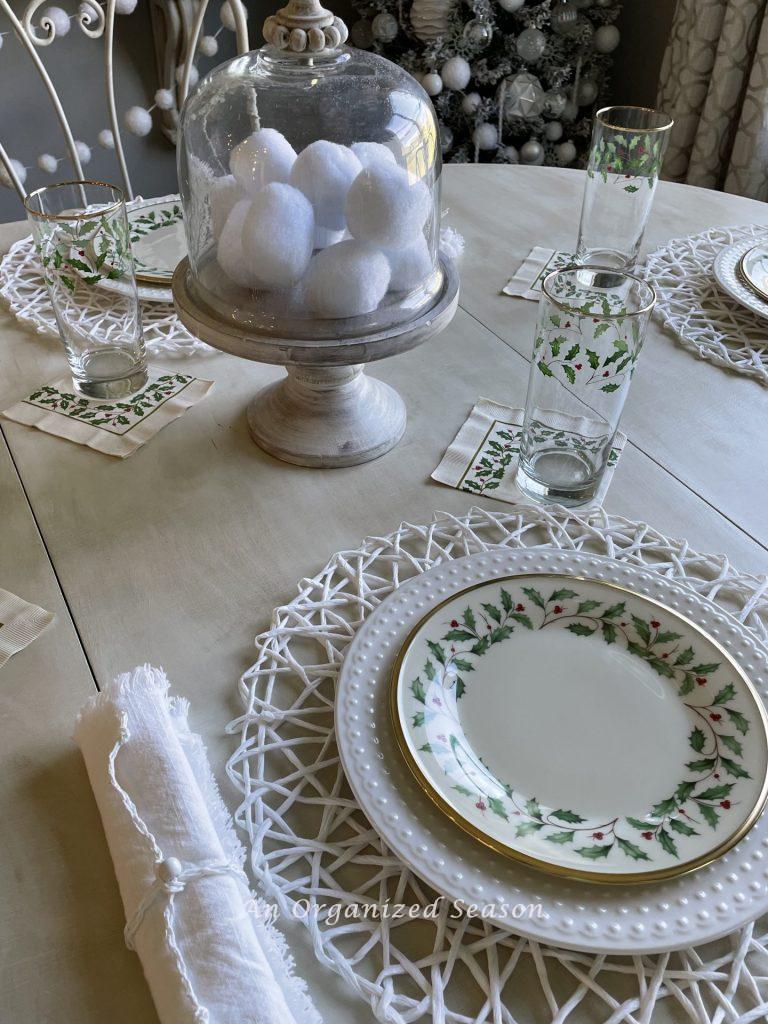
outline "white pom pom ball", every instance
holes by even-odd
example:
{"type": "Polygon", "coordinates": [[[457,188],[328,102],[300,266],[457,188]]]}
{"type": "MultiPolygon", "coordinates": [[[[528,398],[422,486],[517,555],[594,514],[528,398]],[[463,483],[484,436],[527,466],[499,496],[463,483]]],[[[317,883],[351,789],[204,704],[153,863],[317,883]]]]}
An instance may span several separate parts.
{"type": "Polygon", "coordinates": [[[470,116],[475,114],[480,110],[482,103],[482,97],[476,92],[470,92],[462,99],[461,106],[462,112],[470,116]]]}
{"type": "Polygon", "coordinates": [[[357,177],[349,191],[346,207],[348,228],[354,237],[385,249],[397,249],[405,247],[416,241],[424,226],[430,213],[431,203],[429,190],[422,181],[410,182],[407,172],[400,168],[377,164],[366,169],[357,177]]]}
{"type": "Polygon", "coordinates": [[[352,144],[351,149],[360,162],[363,168],[369,167],[376,163],[384,162],[385,164],[396,165],[397,162],[394,153],[385,145],[380,143],[366,142],[360,142],[352,144]]]}
{"type": "Polygon", "coordinates": [[[51,174],[55,173],[57,168],[57,160],[53,155],[46,153],[39,155],[37,162],[39,168],[46,173],[51,174]]]}
{"type": "Polygon", "coordinates": [[[489,123],[484,123],[476,128],[472,134],[472,142],[481,150],[491,150],[497,147],[497,130],[495,126],[489,123]]]}
{"type": "Polygon", "coordinates": [[[546,124],[544,130],[544,135],[548,141],[555,142],[562,138],[563,132],[563,125],[558,121],[553,121],[546,124]]]}
{"type": "Polygon", "coordinates": [[[124,123],[128,131],[137,136],[142,137],[148,135],[152,129],[152,118],[150,114],[146,109],[139,106],[133,106],[128,109],[124,116],[124,123]]]}
{"type": "Polygon", "coordinates": [[[341,318],[364,315],[376,309],[386,293],[390,279],[390,265],[384,253],[370,246],[355,240],[346,240],[330,247],[312,257],[305,280],[305,298],[308,308],[316,315],[322,318],[341,318]]]}
{"type": "Polygon", "coordinates": [[[162,110],[169,110],[173,108],[175,104],[175,98],[173,92],[169,89],[162,88],[157,90],[154,96],[155,103],[158,108],[162,110]]]}
{"type": "MultiPolygon", "coordinates": [[[[26,169],[22,163],[16,159],[11,159],[10,163],[21,185],[25,183],[27,175],[26,169]]],[[[7,187],[13,187],[11,179],[4,165],[0,162],[0,185],[7,187]]]]}
{"type": "Polygon", "coordinates": [[[584,106],[592,104],[598,96],[598,87],[596,82],[590,79],[582,79],[579,83],[577,90],[576,100],[579,105],[584,106]]]}
{"type": "Polygon", "coordinates": [[[55,6],[49,6],[42,12],[41,21],[48,21],[53,26],[54,32],[56,37],[63,37],[67,35],[70,29],[70,20],[68,15],[61,7],[55,6]]]}
{"type": "Polygon", "coordinates": [[[513,13],[518,11],[524,6],[525,0],[498,0],[499,6],[508,13],[513,13]]]}
{"type": "Polygon", "coordinates": [[[85,143],[81,141],[75,141],[75,149],[81,164],[85,164],[89,163],[92,157],[92,152],[89,146],[85,143]]]}
{"type": "MultiPolygon", "coordinates": [[[[189,82],[189,87],[191,88],[195,86],[199,79],[199,73],[196,67],[193,64],[190,69],[189,82]]],[[[185,65],[183,64],[176,68],[175,77],[178,84],[182,83],[184,77],[185,65]]]]}
{"type": "MultiPolygon", "coordinates": [[[[231,0],[226,0],[220,10],[220,19],[225,28],[234,32],[236,28],[232,7],[230,5],[231,0]]],[[[239,0],[234,0],[235,3],[238,3],[246,19],[249,16],[247,10],[239,0]]]]}
{"type": "Polygon", "coordinates": [[[103,129],[98,134],[97,139],[100,146],[105,149],[115,149],[115,143],[113,133],[110,129],[103,129]]]}
{"type": "Polygon", "coordinates": [[[445,62],[440,69],[440,77],[444,86],[449,89],[459,91],[464,90],[470,82],[471,76],[471,69],[467,60],[460,56],[454,56],[445,62]]]}
{"type": "Polygon", "coordinates": [[[313,205],[316,223],[320,226],[336,232],[346,227],[345,206],[350,187],[362,170],[361,162],[350,148],[324,140],[317,140],[305,148],[297,157],[290,176],[290,183],[304,193],[313,205]]]}
{"type": "Polygon", "coordinates": [[[620,30],[614,25],[602,25],[596,31],[593,38],[593,46],[596,51],[605,54],[612,52],[618,47],[620,40],[620,30]]]}
{"type": "Polygon", "coordinates": [[[219,48],[217,39],[213,36],[208,35],[201,38],[198,49],[201,54],[207,57],[212,57],[216,55],[219,48]]]}
{"type": "Polygon", "coordinates": [[[211,184],[209,190],[213,236],[215,240],[219,240],[230,213],[238,201],[246,198],[245,194],[233,174],[225,177],[215,179],[211,184]]]}
{"type": "Polygon", "coordinates": [[[569,165],[576,159],[577,153],[576,147],[573,142],[567,140],[556,147],[555,153],[558,163],[563,166],[569,165]]]}
{"type": "Polygon", "coordinates": [[[440,94],[443,88],[443,82],[439,74],[433,71],[426,74],[421,78],[421,85],[430,97],[434,97],[440,94]]]}
{"type": "Polygon", "coordinates": [[[410,291],[419,286],[429,275],[432,271],[433,265],[428,245],[424,236],[420,235],[414,243],[405,248],[397,250],[390,250],[386,252],[391,274],[389,286],[389,291],[410,291]]]}
{"type": "Polygon", "coordinates": [[[120,15],[131,15],[136,8],[138,0],[116,0],[115,8],[115,12],[120,15]]]}
{"type": "Polygon", "coordinates": [[[299,280],[307,269],[312,253],[315,228],[312,205],[302,192],[287,184],[273,182],[260,191],[252,201],[251,208],[243,228],[243,252],[251,272],[267,288],[285,288],[299,280]]]}
{"type": "Polygon", "coordinates": [[[243,288],[257,288],[259,284],[251,273],[243,253],[243,227],[250,211],[251,199],[245,199],[237,202],[230,212],[218,242],[217,251],[217,260],[221,268],[233,283],[243,288]]]}
{"type": "Polygon", "coordinates": [[[235,147],[230,156],[230,169],[242,188],[250,195],[254,195],[264,186],[274,181],[287,182],[296,159],[296,152],[282,134],[274,129],[264,128],[250,135],[235,147]]]}

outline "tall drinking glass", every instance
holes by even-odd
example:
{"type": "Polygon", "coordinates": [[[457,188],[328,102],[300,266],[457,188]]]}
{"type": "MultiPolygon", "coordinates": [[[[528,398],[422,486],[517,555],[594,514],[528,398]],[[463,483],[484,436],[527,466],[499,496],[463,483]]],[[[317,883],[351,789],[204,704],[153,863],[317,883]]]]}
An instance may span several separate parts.
{"type": "Polygon", "coordinates": [[[607,268],[579,266],[549,274],[543,284],[520,444],[517,483],[528,496],[572,506],[594,499],[611,457],[613,442],[656,298],[653,288],[637,276],[607,268]]]}
{"type": "Polygon", "coordinates": [[[122,399],[135,393],[147,384],[146,356],[124,198],[121,190],[111,185],[90,181],[57,184],[36,190],[26,197],[25,204],[60,335],[66,351],[75,391],[88,399],[122,399]],[[84,321],[83,310],[96,307],[104,312],[97,322],[93,316],[84,321]]]}
{"type": "Polygon", "coordinates": [[[595,115],[576,255],[576,263],[630,269],[637,259],[673,124],[672,118],[662,112],[647,108],[627,106],[601,108],[595,115]]]}

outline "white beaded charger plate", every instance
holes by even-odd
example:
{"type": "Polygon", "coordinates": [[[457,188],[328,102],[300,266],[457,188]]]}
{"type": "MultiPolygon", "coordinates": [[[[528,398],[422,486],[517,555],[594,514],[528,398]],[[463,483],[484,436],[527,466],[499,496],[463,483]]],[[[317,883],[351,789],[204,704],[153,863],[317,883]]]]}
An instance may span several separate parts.
{"type": "Polygon", "coordinates": [[[734,569],[725,557],[694,552],[686,541],[671,540],[649,526],[595,510],[585,512],[517,506],[498,510],[474,509],[461,516],[440,513],[430,522],[407,523],[334,555],[320,571],[301,580],[296,596],[274,612],[270,627],[257,638],[257,660],[239,681],[239,716],[228,727],[237,742],[226,771],[242,799],[234,814],[249,847],[251,872],[284,921],[299,921],[319,962],[340,976],[379,1019],[397,1024],[429,1018],[437,1024],[490,1024],[533,1019],[548,1024],[592,1020],[623,1024],[682,1018],[701,1024],[722,1020],[757,1021],[768,1017],[768,919],[757,920],[768,902],[768,841],[759,824],[719,864],[656,886],[601,887],[548,876],[485,850],[487,877],[477,874],[477,843],[441,815],[415,785],[392,740],[386,701],[375,706],[374,731],[387,724],[374,756],[393,776],[383,781],[414,790],[415,822],[409,840],[433,852],[434,866],[453,888],[457,873],[470,899],[483,905],[488,895],[507,893],[524,911],[529,898],[546,899],[553,916],[541,923],[542,940],[517,934],[478,913],[459,913],[403,861],[366,814],[350,789],[337,750],[333,713],[339,670],[352,639],[375,608],[406,581],[438,564],[450,568],[454,559],[476,552],[502,556],[515,551],[562,551],[609,557],[679,582],[684,594],[704,597],[745,625],[756,650],[768,641],[768,581],[734,569]],[[715,932],[728,937],[701,947],[695,944],[715,932]],[[424,915],[413,920],[399,912],[416,905],[424,915]],[[590,916],[582,897],[598,892],[603,900],[589,902],[590,916]],[[674,947],[681,952],[652,954],[648,950],[674,947]],[[564,948],[581,942],[587,953],[564,948]]]}
{"type": "Polygon", "coordinates": [[[764,225],[748,225],[739,227],[713,228],[703,233],[669,240],[647,257],[644,269],[645,276],[658,292],[654,314],[683,346],[707,361],[753,378],[768,387],[768,321],[722,290],[715,279],[713,269],[714,260],[727,247],[741,242],[747,248],[764,238],[768,227],[764,225]]]}
{"type": "Polygon", "coordinates": [[[743,257],[749,252],[755,249],[754,239],[746,239],[725,248],[717,256],[713,265],[713,272],[719,286],[736,301],[758,316],[766,318],[768,314],[768,302],[762,298],[742,279],[740,268],[743,257]]]}
{"type": "MultiPolygon", "coordinates": [[[[449,818],[491,849],[559,875],[616,884],[672,877],[706,864],[731,848],[757,820],[768,794],[768,742],[764,706],[734,658],[700,627],[671,607],[680,593],[664,579],[654,580],[654,600],[618,582],[626,574],[618,563],[592,561],[586,572],[582,555],[557,560],[559,572],[529,572],[502,578],[489,567],[489,579],[444,599],[436,582],[429,601],[434,603],[411,632],[395,662],[391,683],[392,713],[396,738],[417,782],[449,818]]],[[[444,574],[439,567],[423,577],[413,596],[423,598],[423,584],[444,574]]],[[[386,616],[391,597],[372,615],[369,629],[386,616]]],[[[465,575],[485,556],[468,556],[465,575]]],[[[339,692],[344,693],[346,674],[342,669],[339,692]]],[[[527,556],[516,556],[520,571],[527,556]]]]}

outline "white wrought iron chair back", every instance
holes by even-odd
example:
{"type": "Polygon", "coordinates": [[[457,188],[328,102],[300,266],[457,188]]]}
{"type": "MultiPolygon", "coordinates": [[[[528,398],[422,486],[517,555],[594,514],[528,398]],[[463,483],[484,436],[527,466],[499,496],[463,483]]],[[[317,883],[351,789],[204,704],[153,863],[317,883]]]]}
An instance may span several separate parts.
{"type": "MultiPolygon", "coordinates": [[[[70,124],[55,86],[45,66],[43,55],[56,36],[56,24],[41,8],[49,0],[29,0],[20,19],[13,11],[8,0],[0,0],[0,15],[4,15],[40,78],[53,108],[76,179],[86,178],[70,124]]],[[[107,111],[120,175],[128,199],[133,199],[134,195],[123,146],[121,127],[116,108],[113,53],[114,47],[114,29],[117,0],[106,0],[103,6],[96,0],[82,0],[73,19],[85,35],[94,40],[103,40],[103,56],[107,111]]],[[[184,33],[185,49],[181,65],[183,69],[176,93],[177,106],[179,110],[188,92],[194,59],[200,40],[209,0],[191,0],[185,10],[189,22],[184,33]]],[[[237,51],[241,54],[248,51],[248,32],[245,10],[237,0],[229,5],[235,29],[237,51]]],[[[0,166],[22,200],[26,191],[12,160],[5,148],[0,136],[0,166]]],[[[5,27],[0,16],[0,32],[5,27]]]]}

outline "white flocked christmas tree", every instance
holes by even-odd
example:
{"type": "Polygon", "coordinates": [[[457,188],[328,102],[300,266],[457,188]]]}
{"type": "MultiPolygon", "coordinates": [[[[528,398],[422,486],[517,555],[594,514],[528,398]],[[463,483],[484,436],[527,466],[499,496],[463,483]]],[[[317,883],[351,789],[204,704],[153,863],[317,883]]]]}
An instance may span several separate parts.
{"type": "Polygon", "coordinates": [[[615,24],[620,8],[616,0],[411,0],[352,0],[359,18],[351,27],[350,42],[357,47],[376,50],[412,72],[432,98],[439,119],[443,157],[445,161],[518,163],[575,166],[586,158],[594,106],[606,98],[613,52],[619,44],[619,31],[615,24]]]}

